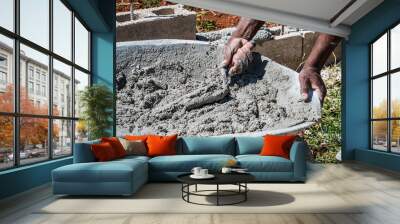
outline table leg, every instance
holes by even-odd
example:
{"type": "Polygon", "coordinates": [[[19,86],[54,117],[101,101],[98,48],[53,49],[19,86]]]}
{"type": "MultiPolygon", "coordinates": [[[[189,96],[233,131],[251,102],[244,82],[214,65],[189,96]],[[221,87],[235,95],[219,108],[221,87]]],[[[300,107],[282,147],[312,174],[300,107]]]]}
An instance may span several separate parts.
{"type": "Polygon", "coordinates": [[[197,192],[198,191],[197,184],[195,184],[195,192],[197,192]]]}
{"type": "Polygon", "coordinates": [[[189,198],[190,192],[190,184],[188,184],[187,187],[187,192],[188,190],[187,197],[187,201],[190,202],[189,198]]]}
{"type": "Polygon", "coordinates": [[[245,201],[247,201],[247,194],[248,190],[247,187],[247,183],[245,183],[245,201]]]}
{"type": "Polygon", "coordinates": [[[219,206],[219,184],[217,184],[217,206],[219,206]]]}

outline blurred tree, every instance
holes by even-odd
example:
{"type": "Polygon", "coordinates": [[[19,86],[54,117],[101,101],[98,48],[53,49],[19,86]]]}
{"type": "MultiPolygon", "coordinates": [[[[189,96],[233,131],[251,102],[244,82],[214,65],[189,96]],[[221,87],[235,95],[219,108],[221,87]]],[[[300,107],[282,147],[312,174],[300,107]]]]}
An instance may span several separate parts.
{"type": "MultiPolygon", "coordinates": [[[[27,145],[46,144],[48,137],[48,119],[44,118],[20,117],[20,124],[21,127],[20,132],[20,148],[23,149],[27,145]]],[[[13,120],[12,116],[0,116],[0,147],[8,148],[12,148],[13,144],[13,120]]],[[[47,108],[46,104],[36,105],[30,100],[25,88],[21,87],[20,90],[20,105],[23,110],[24,114],[47,114],[48,106],[47,108]]],[[[2,111],[13,112],[13,98],[13,86],[9,85],[6,90],[6,92],[0,95],[0,108],[2,108],[2,111]]],[[[59,128],[55,126],[53,134],[53,138],[57,138],[59,135],[59,128]]],[[[56,108],[55,113],[57,114],[59,113],[56,108]]]]}

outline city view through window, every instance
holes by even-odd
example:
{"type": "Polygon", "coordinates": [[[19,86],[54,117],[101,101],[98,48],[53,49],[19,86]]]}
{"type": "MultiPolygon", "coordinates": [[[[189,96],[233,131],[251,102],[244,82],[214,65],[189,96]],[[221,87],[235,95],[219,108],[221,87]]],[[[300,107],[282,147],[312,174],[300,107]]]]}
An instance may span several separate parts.
{"type": "Polygon", "coordinates": [[[400,153],[400,75],[400,58],[397,52],[400,52],[400,25],[397,25],[384,34],[371,44],[371,103],[372,107],[371,122],[371,140],[372,148],[376,150],[387,151],[396,153],[400,153]]]}
{"type": "Polygon", "coordinates": [[[0,170],[60,157],[71,155],[74,141],[81,141],[86,139],[87,133],[84,122],[79,121],[80,112],[79,107],[79,93],[90,84],[90,33],[81,21],[75,16],[73,11],[60,0],[21,0],[19,9],[20,21],[19,27],[14,26],[14,10],[15,4],[13,0],[1,0],[0,5],[0,160],[0,170]],[[48,15],[51,9],[52,18],[48,15]],[[19,33],[14,32],[19,29],[19,33]]]}

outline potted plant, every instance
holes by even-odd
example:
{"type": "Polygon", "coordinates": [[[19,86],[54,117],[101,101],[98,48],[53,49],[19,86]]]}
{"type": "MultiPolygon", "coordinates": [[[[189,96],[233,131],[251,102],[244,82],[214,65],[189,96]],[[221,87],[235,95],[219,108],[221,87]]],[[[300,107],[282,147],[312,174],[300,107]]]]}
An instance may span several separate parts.
{"type": "Polygon", "coordinates": [[[80,92],[79,105],[81,109],[81,119],[84,121],[79,124],[84,124],[87,128],[88,139],[96,139],[111,135],[108,131],[112,125],[113,105],[113,94],[111,90],[107,87],[100,84],[96,84],[89,87],[87,87],[82,91],[80,92]]]}

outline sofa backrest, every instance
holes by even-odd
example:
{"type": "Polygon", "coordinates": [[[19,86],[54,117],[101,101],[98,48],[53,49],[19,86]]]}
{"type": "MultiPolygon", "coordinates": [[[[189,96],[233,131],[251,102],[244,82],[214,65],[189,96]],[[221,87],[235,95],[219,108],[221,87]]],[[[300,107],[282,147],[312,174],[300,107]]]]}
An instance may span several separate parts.
{"type": "Polygon", "coordinates": [[[190,155],[203,154],[220,154],[235,155],[235,139],[232,137],[224,137],[214,136],[212,137],[182,137],[178,139],[177,146],[177,154],[186,154],[190,155]]]}
{"type": "Polygon", "coordinates": [[[75,143],[74,148],[73,159],[73,163],[78,163],[95,162],[96,160],[91,150],[91,145],[100,143],[100,140],[92,140],[94,141],[90,141],[79,143],[75,143]]]}
{"type": "Polygon", "coordinates": [[[236,155],[251,154],[258,154],[260,153],[263,146],[264,141],[263,137],[236,137],[236,155]]]}

